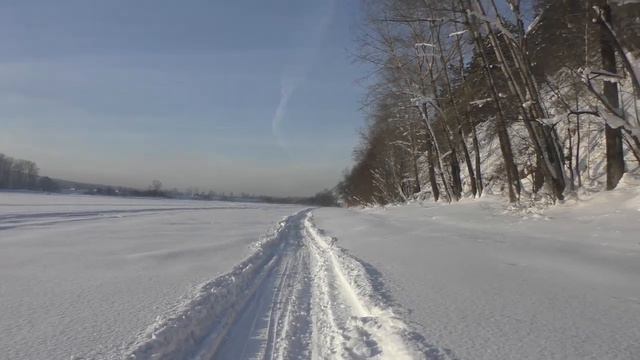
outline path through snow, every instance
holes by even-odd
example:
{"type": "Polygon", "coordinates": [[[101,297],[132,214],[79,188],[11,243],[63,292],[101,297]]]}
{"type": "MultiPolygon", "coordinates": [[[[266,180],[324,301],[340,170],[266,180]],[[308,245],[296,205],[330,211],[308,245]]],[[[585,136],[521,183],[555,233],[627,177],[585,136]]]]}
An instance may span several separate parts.
{"type": "Polygon", "coordinates": [[[133,344],[128,357],[138,359],[174,359],[178,358],[235,360],[250,359],[447,359],[446,353],[428,344],[404,322],[375,290],[364,265],[358,260],[335,245],[334,239],[326,236],[313,224],[311,211],[305,210],[283,220],[273,235],[261,243],[254,254],[227,274],[203,285],[196,297],[178,307],[151,327],[133,344]]]}

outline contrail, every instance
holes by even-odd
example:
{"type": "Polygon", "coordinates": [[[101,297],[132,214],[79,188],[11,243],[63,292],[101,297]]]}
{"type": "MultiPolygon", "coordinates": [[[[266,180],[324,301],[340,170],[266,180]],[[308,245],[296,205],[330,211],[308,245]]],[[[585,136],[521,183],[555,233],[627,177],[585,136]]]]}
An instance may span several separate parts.
{"type": "Polygon", "coordinates": [[[272,133],[280,147],[284,148],[286,147],[280,130],[280,126],[284,118],[288,104],[290,98],[292,94],[297,86],[297,82],[290,78],[283,77],[281,80],[281,91],[280,100],[278,105],[275,111],[272,121],[272,133]]]}
{"type": "Polygon", "coordinates": [[[313,47],[309,49],[304,53],[299,53],[294,56],[297,61],[291,63],[286,66],[281,77],[281,93],[279,102],[272,119],[272,133],[278,145],[282,148],[286,148],[286,144],[282,133],[281,126],[286,114],[289,101],[297,88],[304,82],[316,56],[320,49],[321,41],[333,19],[335,0],[329,0],[327,12],[321,17],[316,25],[310,32],[309,40],[304,45],[312,44],[313,47]]]}

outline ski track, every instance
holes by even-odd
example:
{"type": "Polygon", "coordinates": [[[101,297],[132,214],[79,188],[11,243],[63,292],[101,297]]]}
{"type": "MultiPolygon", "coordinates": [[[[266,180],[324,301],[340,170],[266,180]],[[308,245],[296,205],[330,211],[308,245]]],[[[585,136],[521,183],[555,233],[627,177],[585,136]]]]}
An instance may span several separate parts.
{"type": "Polygon", "coordinates": [[[271,235],[257,244],[255,253],[226,274],[202,285],[192,297],[161,317],[129,346],[124,357],[128,359],[195,359],[200,360],[291,359],[450,359],[449,353],[429,344],[396,314],[395,310],[374,287],[363,263],[336,245],[336,239],[328,237],[314,225],[311,210],[304,210],[281,221],[271,235]]]}

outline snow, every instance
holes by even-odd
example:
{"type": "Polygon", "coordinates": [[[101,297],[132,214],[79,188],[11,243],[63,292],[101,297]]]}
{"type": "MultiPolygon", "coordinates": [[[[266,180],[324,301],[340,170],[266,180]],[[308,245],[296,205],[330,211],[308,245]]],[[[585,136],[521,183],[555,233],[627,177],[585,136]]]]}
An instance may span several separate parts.
{"type": "Polygon", "coordinates": [[[428,47],[435,48],[436,46],[434,44],[422,42],[420,43],[416,43],[414,46],[414,47],[419,48],[424,47],[428,47]]]}
{"type": "Polygon", "coordinates": [[[640,3],[640,0],[610,0],[610,2],[619,5],[623,5],[640,3]]]}
{"type": "MultiPolygon", "coordinates": [[[[316,270],[311,272],[320,275],[317,279],[313,298],[318,299],[321,305],[313,307],[315,317],[326,317],[325,309],[331,308],[330,331],[316,331],[319,335],[315,349],[321,358],[335,358],[415,359],[444,357],[446,353],[424,342],[416,336],[411,327],[398,316],[389,302],[380,297],[364,264],[356,258],[335,245],[335,239],[328,236],[313,223],[311,214],[307,214],[304,225],[308,241],[307,244],[316,261],[316,270]],[[324,337],[328,332],[334,334],[327,342],[324,337]]],[[[315,324],[323,324],[322,320],[315,320],[315,324]]]]}
{"type": "Polygon", "coordinates": [[[390,305],[378,298],[363,266],[357,260],[333,245],[333,240],[325,236],[313,223],[310,211],[304,210],[286,218],[254,254],[230,272],[201,287],[196,297],[181,306],[167,318],[159,320],[143,335],[126,356],[131,359],[249,359],[264,358],[287,359],[293,358],[378,359],[425,359],[427,354],[446,354],[417,339],[410,326],[396,315],[390,305]]]}
{"type": "Polygon", "coordinates": [[[449,34],[448,37],[455,37],[463,35],[467,32],[466,28],[465,30],[463,30],[455,32],[449,34]]]}
{"type": "Polygon", "coordinates": [[[640,179],[627,173],[615,192],[580,194],[553,208],[507,207],[503,199],[490,196],[449,205],[438,203],[417,203],[394,207],[358,209],[304,209],[296,206],[34,194],[0,193],[0,326],[0,357],[14,359],[295,359],[584,359],[589,358],[630,359],[640,353],[640,239],[640,179]]]}
{"type": "Polygon", "coordinates": [[[130,199],[94,196],[0,193],[0,329],[0,359],[68,359],[74,356],[78,358],[120,359],[121,350],[162,314],[168,311],[183,296],[188,296],[196,285],[214,278],[231,269],[254,251],[250,246],[283,217],[297,211],[298,207],[256,204],[144,199],[130,199]]]}
{"type": "Polygon", "coordinates": [[[359,261],[335,246],[333,240],[315,227],[310,210],[303,210],[282,220],[273,233],[260,243],[255,252],[231,271],[198,288],[194,296],[161,317],[137,339],[124,356],[129,359],[247,359],[266,358],[287,359],[291,358],[382,359],[418,359],[445,353],[419,340],[411,327],[395,314],[392,306],[379,297],[368,277],[366,269],[359,261]]]}
{"type": "Polygon", "coordinates": [[[591,79],[591,78],[605,81],[613,83],[619,83],[624,77],[619,74],[613,73],[605,70],[599,69],[593,69],[589,67],[585,67],[587,68],[582,69],[582,73],[586,78],[591,79]],[[590,75],[595,75],[593,77],[590,75]]]}
{"type": "Polygon", "coordinates": [[[530,23],[525,32],[525,34],[529,34],[538,26],[540,22],[542,17],[542,13],[541,13],[530,23]]]}
{"type": "MultiPolygon", "coordinates": [[[[634,77],[640,81],[640,59],[637,59],[635,55],[631,51],[627,50],[624,50],[624,55],[629,62],[632,72],[630,75],[634,77]]],[[[640,0],[637,1],[640,2],[640,0]]]]}
{"type": "Polygon", "coordinates": [[[522,104],[523,109],[524,108],[527,109],[534,105],[535,103],[534,101],[530,100],[527,101],[522,104]]]}
{"type": "Polygon", "coordinates": [[[475,106],[481,107],[485,105],[487,103],[493,100],[492,98],[484,98],[486,99],[482,99],[469,102],[470,105],[475,106]]]}
{"type": "Polygon", "coordinates": [[[640,127],[634,127],[629,125],[629,123],[622,118],[604,109],[604,110],[599,113],[602,119],[611,127],[616,129],[619,128],[624,128],[628,130],[632,134],[637,137],[640,137],[640,127]]]}
{"type": "Polygon", "coordinates": [[[236,317],[241,316],[242,305],[256,292],[262,280],[270,271],[275,264],[273,260],[282,245],[281,233],[289,221],[283,220],[278,225],[273,233],[255,246],[256,251],[228,273],[198,287],[196,294],[162,316],[132,345],[127,357],[137,359],[162,357],[170,359],[191,357],[206,358],[204,354],[215,353],[236,317]]]}
{"type": "Polygon", "coordinates": [[[383,291],[406,309],[406,318],[417,323],[421,333],[429,342],[449,353],[453,359],[633,359],[640,353],[640,263],[639,217],[640,213],[640,181],[626,175],[619,191],[598,194],[584,200],[573,200],[545,211],[505,212],[503,202],[491,197],[448,205],[430,203],[360,210],[322,209],[314,211],[315,223],[337,239],[337,244],[371,265],[384,284],[383,291]]]}
{"type": "Polygon", "coordinates": [[[0,193],[0,228],[3,251],[0,255],[0,291],[3,303],[0,313],[3,335],[0,345],[1,355],[13,359],[234,359],[275,358],[398,359],[445,358],[446,353],[428,344],[396,313],[395,306],[379,294],[364,265],[338,247],[314,225],[311,212],[294,206],[29,194],[0,193]]]}

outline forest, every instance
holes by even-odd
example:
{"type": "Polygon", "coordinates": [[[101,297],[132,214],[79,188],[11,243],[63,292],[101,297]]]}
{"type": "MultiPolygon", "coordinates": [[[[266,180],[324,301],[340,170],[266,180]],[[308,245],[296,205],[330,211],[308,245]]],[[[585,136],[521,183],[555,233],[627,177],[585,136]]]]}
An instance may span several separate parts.
{"type": "Polygon", "coordinates": [[[20,159],[16,159],[0,153],[0,189],[22,189],[52,191],[57,190],[57,186],[49,177],[39,177],[39,167],[32,161],[20,159]]]}
{"type": "Polygon", "coordinates": [[[346,171],[337,191],[347,206],[397,203],[418,199],[454,202],[466,197],[478,197],[486,193],[502,194],[512,203],[535,201],[554,203],[582,190],[615,189],[627,172],[637,172],[640,160],[640,122],[638,102],[640,95],[640,0],[507,0],[503,3],[492,0],[363,0],[365,14],[358,38],[357,59],[373,69],[367,80],[368,92],[362,104],[368,119],[360,143],[354,151],[354,166],[346,171]]]}

